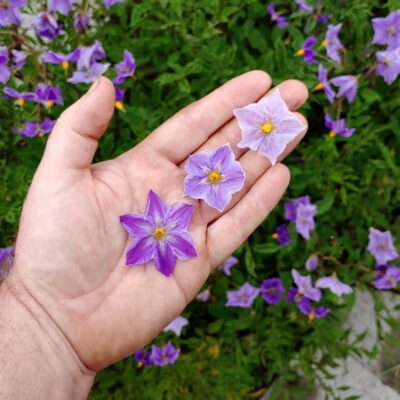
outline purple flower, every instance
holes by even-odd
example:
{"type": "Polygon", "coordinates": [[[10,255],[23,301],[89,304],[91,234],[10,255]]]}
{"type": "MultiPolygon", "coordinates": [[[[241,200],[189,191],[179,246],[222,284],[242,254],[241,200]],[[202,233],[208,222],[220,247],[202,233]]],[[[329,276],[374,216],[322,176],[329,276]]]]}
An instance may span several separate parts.
{"type": "Polygon", "coordinates": [[[33,25],[35,26],[38,35],[44,38],[51,40],[55,39],[60,33],[62,28],[62,24],[57,21],[54,16],[47,12],[40,12],[33,21],[33,25]]]}
{"type": "Polygon", "coordinates": [[[305,62],[309,64],[314,64],[316,63],[315,54],[314,50],[312,48],[317,41],[317,39],[315,36],[311,36],[307,38],[306,38],[301,49],[299,49],[296,53],[296,55],[301,56],[303,56],[305,62]]]}
{"type": "Polygon", "coordinates": [[[300,204],[297,209],[296,222],[296,228],[297,232],[303,236],[307,241],[310,237],[311,232],[315,229],[314,217],[316,213],[316,206],[312,204],[306,205],[300,204]]]}
{"type": "Polygon", "coordinates": [[[150,356],[150,360],[153,365],[161,366],[165,366],[169,364],[173,364],[178,358],[180,353],[180,349],[175,348],[169,340],[163,347],[155,346],[157,345],[152,345],[150,356]]]}
{"type": "Polygon", "coordinates": [[[378,44],[384,45],[388,45],[388,50],[395,48],[400,46],[400,10],[396,10],[391,13],[387,16],[383,18],[376,18],[372,19],[372,23],[374,31],[373,43],[378,44]]]}
{"type": "MultiPolygon", "coordinates": [[[[319,289],[313,287],[312,282],[310,276],[303,276],[299,274],[297,270],[293,269],[291,271],[292,277],[297,287],[297,295],[307,298],[314,301],[319,301],[321,297],[321,293],[319,289]]],[[[289,297],[292,297],[293,291],[289,292],[289,297]]]]}
{"type": "Polygon", "coordinates": [[[203,199],[209,206],[217,209],[221,212],[231,200],[233,194],[239,192],[243,187],[245,179],[245,175],[241,167],[239,162],[235,161],[235,155],[228,143],[217,148],[210,152],[202,152],[191,155],[184,169],[188,174],[184,181],[184,195],[196,199],[203,199]]]}
{"type": "Polygon", "coordinates": [[[80,56],[77,65],[78,70],[81,70],[85,68],[88,68],[95,63],[101,59],[105,58],[106,54],[104,50],[100,41],[96,40],[92,46],[80,48],[80,56]]]}
{"type": "Polygon", "coordinates": [[[319,83],[315,86],[314,90],[323,90],[327,98],[330,103],[333,103],[335,97],[335,93],[328,81],[327,76],[327,71],[322,64],[319,64],[318,71],[318,77],[319,83]]]}
{"type": "Polygon", "coordinates": [[[312,272],[316,270],[318,266],[318,256],[314,254],[313,254],[306,260],[305,267],[307,271],[312,272]]]}
{"type": "Polygon", "coordinates": [[[53,87],[53,86],[47,83],[38,83],[37,87],[33,93],[34,96],[33,101],[40,103],[47,109],[51,108],[55,104],[63,105],[63,97],[62,99],[61,89],[57,87],[53,87]]]}
{"type": "Polygon", "coordinates": [[[302,11],[306,12],[310,14],[313,13],[314,9],[313,6],[307,4],[305,0],[294,0],[297,5],[299,5],[299,10],[302,11]]]}
{"type": "Polygon", "coordinates": [[[339,76],[335,78],[331,79],[331,84],[332,83],[339,88],[337,95],[339,97],[345,96],[350,104],[354,101],[357,92],[358,86],[358,77],[351,75],[342,75],[344,76],[339,76]]]}
{"type": "Polygon", "coordinates": [[[78,30],[85,31],[88,27],[90,21],[90,17],[88,13],[84,12],[83,13],[79,13],[75,14],[74,19],[74,23],[73,23],[75,31],[76,30],[78,30]]]}
{"type": "Polygon", "coordinates": [[[90,67],[81,69],[74,72],[71,78],[68,79],[68,82],[73,84],[82,83],[91,83],[95,81],[109,68],[109,64],[94,63],[90,67]]]}
{"type": "Polygon", "coordinates": [[[135,353],[134,352],[134,357],[137,363],[137,366],[140,368],[144,366],[149,366],[153,365],[153,363],[150,358],[151,353],[149,352],[147,352],[143,349],[135,353]]]}
{"type": "Polygon", "coordinates": [[[124,83],[126,79],[133,76],[135,72],[136,68],[136,63],[134,58],[131,52],[125,50],[123,60],[119,63],[115,65],[116,73],[117,71],[117,76],[113,81],[114,84],[117,85],[124,83]]]}
{"type": "Polygon", "coordinates": [[[284,293],[284,288],[282,282],[279,278],[270,278],[263,281],[260,287],[261,290],[261,294],[264,300],[269,304],[274,304],[278,303],[281,299],[281,294],[284,293]]]}
{"type": "Polygon", "coordinates": [[[296,304],[300,310],[303,314],[307,316],[310,321],[314,320],[316,318],[322,318],[329,314],[330,310],[322,306],[321,306],[314,308],[311,306],[311,302],[307,299],[302,299],[304,300],[296,304]]]}
{"type": "Polygon", "coordinates": [[[315,285],[317,288],[324,289],[328,289],[333,293],[340,297],[344,294],[348,294],[352,293],[352,289],[349,285],[345,284],[338,279],[335,273],[330,277],[323,277],[317,280],[315,285]]]}
{"type": "Polygon", "coordinates": [[[119,4],[123,1],[121,0],[103,0],[103,2],[107,9],[108,9],[112,6],[116,4],[119,4]]]}
{"type": "Polygon", "coordinates": [[[371,254],[375,257],[377,264],[384,264],[388,261],[390,261],[399,257],[399,255],[393,243],[393,238],[390,231],[380,231],[376,229],[371,227],[369,230],[369,241],[367,249],[371,254]]]}
{"type": "Polygon", "coordinates": [[[6,46],[0,46],[0,82],[4,84],[7,83],[9,79],[11,74],[10,69],[8,66],[9,58],[8,50],[6,46]]]}
{"type": "Polygon", "coordinates": [[[389,267],[391,267],[391,265],[389,264],[379,264],[375,266],[375,278],[378,279],[384,276],[386,273],[389,267]]]}
{"type": "Polygon", "coordinates": [[[396,288],[400,280],[400,268],[395,267],[393,266],[389,266],[384,276],[374,281],[373,284],[378,290],[392,289],[396,288]]]}
{"type": "Polygon", "coordinates": [[[376,74],[382,76],[387,84],[392,84],[400,73],[400,47],[390,50],[377,52],[376,55],[377,61],[376,74]]]}
{"type": "Polygon", "coordinates": [[[233,110],[233,113],[237,119],[240,128],[242,132],[242,139],[237,147],[244,148],[248,147],[269,159],[272,165],[276,163],[279,156],[284,150],[287,144],[293,140],[296,136],[306,129],[306,125],[299,121],[295,114],[290,112],[278,89],[275,89],[272,93],[265,98],[261,100],[256,104],[250,104],[242,108],[233,110]]]}
{"type": "Polygon", "coordinates": [[[181,316],[177,316],[167,327],[165,327],[163,331],[165,332],[170,331],[174,332],[176,336],[180,336],[183,328],[184,326],[188,325],[189,321],[185,318],[181,316]]]}
{"type": "Polygon", "coordinates": [[[65,55],[60,53],[56,53],[52,51],[45,53],[42,55],[42,59],[44,62],[59,65],[61,64],[62,68],[66,71],[69,67],[69,63],[72,62],[77,62],[80,57],[80,55],[81,50],[77,49],[72,52],[68,54],[65,55]]]}
{"type": "Polygon", "coordinates": [[[14,247],[8,247],[4,248],[0,248],[0,279],[4,280],[12,268],[14,259],[15,251],[14,247]]]}
{"type": "Polygon", "coordinates": [[[26,100],[31,101],[35,100],[35,94],[31,92],[19,92],[14,89],[9,87],[4,87],[3,91],[8,97],[17,99],[17,104],[21,106],[22,107],[25,103],[26,100]]]}
{"type": "Polygon", "coordinates": [[[4,0],[0,2],[0,26],[6,26],[10,24],[19,25],[22,21],[21,12],[20,14],[20,9],[25,6],[26,0],[4,0]]]}
{"type": "Polygon", "coordinates": [[[251,306],[258,295],[261,289],[253,287],[250,283],[246,282],[242,286],[239,290],[235,291],[228,291],[227,294],[228,300],[226,306],[246,308],[252,307],[251,306]]]}
{"type": "Polygon", "coordinates": [[[310,199],[308,195],[304,196],[301,196],[295,199],[288,201],[286,201],[284,205],[285,211],[285,218],[289,221],[294,223],[296,222],[297,214],[297,210],[300,204],[301,205],[309,205],[311,204],[310,199]]]}
{"type": "Polygon", "coordinates": [[[346,128],[345,126],[346,122],[344,118],[335,121],[331,119],[330,115],[329,114],[325,114],[325,124],[328,129],[330,129],[329,136],[332,137],[339,135],[343,137],[348,137],[352,136],[355,131],[355,128],[346,128]]]}
{"type": "Polygon", "coordinates": [[[13,49],[11,52],[12,54],[12,58],[14,65],[11,66],[11,69],[14,70],[18,70],[22,68],[26,63],[27,58],[27,54],[24,51],[20,50],[13,49]]]}
{"type": "Polygon", "coordinates": [[[267,7],[267,11],[271,17],[271,21],[274,21],[277,25],[278,27],[282,29],[286,27],[287,23],[287,18],[283,16],[278,15],[275,11],[274,7],[274,3],[270,2],[267,7]]]}
{"type": "Polygon", "coordinates": [[[286,224],[281,224],[283,225],[278,226],[275,233],[272,234],[272,237],[277,240],[279,244],[283,246],[291,243],[291,241],[288,229],[286,224]]]}
{"type": "Polygon", "coordinates": [[[328,24],[330,19],[330,16],[328,15],[326,15],[318,13],[318,14],[315,15],[317,22],[321,23],[322,24],[328,24]]]}
{"type": "Polygon", "coordinates": [[[338,35],[342,27],[342,23],[335,25],[329,25],[326,34],[325,39],[322,43],[322,46],[326,48],[328,57],[334,61],[340,64],[341,60],[339,53],[339,50],[343,49],[343,46],[338,37],[338,35]]]}
{"type": "Polygon", "coordinates": [[[52,131],[55,124],[55,121],[51,120],[51,119],[47,117],[42,121],[44,122],[31,122],[29,121],[25,122],[23,126],[20,131],[20,137],[33,137],[37,136],[41,137],[46,134],[50,133],[52,131]]]}
{"type": "Polygon", "coordinates": [[[235,257],[234,256],[230,256],[224,261],[222,265],[222,269],[225,275],[230,276],[231,274],[231,269],[234,265],[238,264],[239,260],[235,257]]]}
{"type": "Polygon", "coordinates": [[[125,91],[119,88],[115,87],[115,108],[117,108],[119,110],[124,110],[123,100],[124,98],[125,91]]]}
{"type": "Polygon", "coordinates": [[[207,302],[210,298],[210,296],[211,294],[209,289],[207,289],[203,291],[196,296],[196,299],[202,302],[207,302]]]}
{"type": "Polygon", "coordinates": [[[142,265],[147,263],[153,261],[160,272],[166,276],[170,276],[174,270],[177,260],[187,260],[198,256],[192,237],[188,230],[194,210],[194,205],[182,203],[176,203],[169,208],[160,197],[154,192],[151,189],[148,194],[147,206],[144,214],[127,214],[120,217],[120,221],[126,230],[134,239],[126,254],[126,265],[142,265]]]}
{"type": "Polygon", "coordinates": [[[49,12],[52,12],[57,11],[64,15],[69,15],[71,11],[72,5],[72,4],[76,3],[77,0],[48,0],[47,3],[47,7],[49,12]]]}

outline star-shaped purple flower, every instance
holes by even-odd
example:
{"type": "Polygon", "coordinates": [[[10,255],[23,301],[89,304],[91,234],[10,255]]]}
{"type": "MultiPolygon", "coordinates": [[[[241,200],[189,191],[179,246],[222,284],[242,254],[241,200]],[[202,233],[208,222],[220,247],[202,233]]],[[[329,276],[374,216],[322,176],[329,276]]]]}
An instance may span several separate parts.
{"type": "Polygon", "coordinates": [[[400,47],[385,51],[380,51],[376,53],[377,65],[376,70],[376,74],[383,77],[385,82],[390,85],[395,81],[400,73],[400,47]]]}
{"type": "Polygon", "coordinates": [[[241,167],[239,162],[235,161],[235,156],[229,144],[226,144],[217,148],[210,152],[201,152],[190,156],[184,170],[188,173],[184,181],[184,195],[195,199],[204,200],[209,206],[218,209],[221,213],[231,200],[232,195],[240,191],[243,187],[245,179],[245,175],[241,167]]]}
{"type": "Polygon", "coordinates": [[[0,46],[0,82],[4,84],[8,82],[9,79],[11,74],[10,69],[8,65],[9,59],[8,48],[5,46],[0,46]]]}
{"type": "Polygon", "coordinates": [[[222,264],[222,269],[225,275],[230,276],[231,274],[231,270],[234,265],[238,264],[239,260],[235,257],[233,256],[229,256],[222,264]]]}
{"type": "Polygon", "coordinates": [[[355,131],[355,128],[346,128],[346,122],[344,118],[342,118],[338,120],[332,120],[329,114],[325,114],[325,124],[328,129],[330,129],[329,136],[333,137],[337,135],[344,137],[348,137],[352,136],[355,131]]]}
{"type": "Polygon", "coordinates": [[[314,320],[316,318],[318,319],[326,316],[329,314],[330,310],[322,306],[317,307],[313,308],[311,305],[311,302],[307,299],[303,299],[301,302],[297,303],[297,305],[299,309],[303,314],[307,316],[310,321],[314,320]]]}
{"type": "Polygon", "coordinates": [[[9,0],[5,1],[0,1],[0,26],[7,26],[10,24],[16,25],[20,25],[22,21],[21,12],[20,14],[20,9],[26,5],[26,0],[9,0]]]}
{"type": "Polygon", "coordinates": [[[153,365],[153,363],[150,358],[151,353],[150,352],[146,352],[143,348],[142,350],[137,351],[134,355],[135,360],[137,363],[138,368],[145,367],[153,365]]]}
{"type": "Polygon", "coordinates": [[[26,52],[22,50],[18,50],[14,49],[11,51],[13,64],[11,67],[12,70],[18,70],[20,69],[26,64],[27,56],[26,52]]]}
{"type": "Polygon", "coordinates": [[[233,110],[233,113],[237,119],[240,128],[242,133],[242,138],[237,147],[244,148],[248,147],[270,160],[272,166],[276,163],[280,155],[291,141],[303,131],[306,129],[306,125],[299,120],[294,113],[290,112],[278,89],[275,89],[271,94],[261,100],[256,104],[250,104],[242,108],[233,110]]]}
{"type": "Polygon", "coordinates": [[[305,0],[294,0],[297,5],[299,6],[299,10],[307,13],[312,14],[314,10],[314,7],[308,4],[307,4],[305,0]]]}
{"type": "Polygon", "coordinates": [[[189,324],[189,321],[185,318],[181,316],[178,316],[166,327],[162,330],[165,332],[170,331],[174,332],[176,336],[180,336],[182,331],[183,327],[189,324]]]}
{"type": "Polygon", "coordinates": [[[277,25],[278,27],[282,29],[286,27],[287,23],[287,18],[278,14],[275,12],[274,3],[273,4],[272,2],[267,5],[267,11],[268,13],[271,17],[271,21],[274,21],[277,25]]]}
{"type": "Polygon", "coordinates": [[[338,35],[342,27],[342,23],[335,25],[329,25],[326,34],[325,39],[322,43],[322,46],[326,48],[328,57],[337,63],[341,63],[341,59],[339,51],[344,48],[338,37],[338,35]]]}
{"type": "Polygon", "coordinates": [[[233,291],[228,291],[227,294],[228,300],[226,306],[234,307],[249,308],[253,303],[255,299],[258,295],[260,293],[260,289],[253,286],[249,283],[245,282],[239,290],[233,291]]]}
{"type": "Polygon", "coordinates": [[[396,288],[398,284],[400,281],[400,268],[398,268],[394,266],[389,266],[387,269],[385,274],[380,278],[374,281],[373,284],[377,289],[381,290],[392,289],[396,288]]]}
{"type": "Polygon", "coordinates": [[[74,23],[73,21],[74,29],[76,30],[85,31],[88,27],[91,19],[88,13],[84,12],[79,12],[74,15],[74,23]]]}
{"type": "Polygon", "coordinates": [[[47,109],[52,108],[53,104],[64,105],[62,96],[61,89],[53,86],[47,83],[38,83],[37,87],[33,93],[34,96],[32,100],[43,105],[47,109]]]}
{"type": "Polygon", "coordinates": [[[312,204],[306,205],[301,204],[297,207],[296,218],[296,228],[297,232],[303,236],[307,241],[310,237],[311,233],[315,228],[315,224],[314,217],[316,213],[316,206],[312,204]]]}
{"type": "Polygon", "coordinates": [[[9,87],[4,87],[3,92],[10,98],[15,99],[17,100],[17,104],[21,106],[22,107],[25,103],[26,100],[31,101],[35,100],[35,94],[31,92],[19,92],[14,89],[9,87]]]}
{"type": "Polygon", "coordinates": [[[376,18],[372,19],[372,23],[374,31],[373,43],[378,44],[384,45],[388,45],[388,50],[393,49],[400,46],[400,10],[396,10],[391,13],[383,18],[376,18]]]}
{"type": "Polygon", "coordinates": [[[313,254],[306,260],[305,267],[307,271],[312,272],[316,270],[318,266],[318,256],[314,254],[313,254]]]}
{"type": "Polygon", "coordinates": [[[94,63],[88,68],[85,67],[81,69],[74,72],[71,78],[68,79],[68,82],[73,84],[84,83],[91,83],[95,81],[106,72],[109,67],[110,63],[101,64],[103,63],[94,63]]]}
{"type": "MultiPolygon", "coordinates": [[[[297,294],[300,298],[305,297],[311,300],[318,302],[321,298],[321,293],[319,289],[313,287],[312,282],[310,276],[304,276],[300,275],[298,271],[294,269],[291,270],[292,277],[297,287],[297,294]]],[[[289,293],[289,298],[293,296],[293,291],[289,293]]]]}
{"type": "Polygon", "coordinates": [[[301,196],[295,199],[290,200],[285,202],[284,206],[285,210],[285,218],[289,221],[294,223],[296,222],[297,214],[297,210],[300,204],[301,205],[311,205],[310,197],[307,195],[305,196],[301,196]]]}
{"type": "Polygon", "coordinates": [[[317,41],[317,37],[313,36],[309,36],[311,37],[306,38],[301,49],[299,49],[296,53],[296,55],[301,56],[303,56],[305,62],[309,64],[315,64],[316,62],[315,56],[315,52],[312,48],[317,41]]]}
{"type": "Polygon", "coordinates": [[[40,12],[33,21],[33,25],[36,29],[38,35],[51,41],[61,34],[62,24],[58,21],[56,19],[53,15],[48,12],[40,12]]]}
{"type": "Polygon", "coordinates": [[[331,83],[332,83],[339,88],[339,90],[336,96],[339,97],[345,96],[350,104],[353,102],[357,93],[358,85],[358,77],[351,75],[345,75],[339,76],[331,79],[331,83]]]}
{"type": "Polygon", "coordinates": [[[166,365],[175,363],[178,358],[180,353],[180,349],[175,348],[171,342],[168,342],[162,347],[157,346],[152,344],[150,356],[150,360],[153,365],[162,366],[166,366],[166,365]]]}
{"type": "Polygon", "coordinates": [[[59,65],[61,65],[64,70],[68,70],[70,61],[71,62],[77,62],[80,57],[80,55],[81,49],[77,49],[71,52],[72,53],[66,54],[56,53],[52,51],[45,53],[42,55],[42,59],[44,62],[59,65]]]}
{"type": "Polygon", "coordinates": [[[350,294],[353,290],[349,285],[345,284],[339,280],[335,273],[330,277],[323,277],[317,280],[315,284],[316,288],[324,289],[328,289],[333,293],[340,297],[345,294],[350,294]]]}
{"type": "Polygon", "coordinates": [[[106,54],[104,50],[100,41],[96,40],[92,46],[86,47],[80,47],[80,56],[78,60],[77,65],[78,70],[85,68],[89,68],[93,64],[106,57],[106,54]]]}
{"type": "Polygon", "coordinates": [[[41,122],[32,122],[28,121],[24,123],[24,124],[20,131],[20,137],[29,137],[31,138],[37,136],[41,137],[42,136],[49,133],[53,130],[55,123],[55,121],[51,120],[51,119],[47,117],[41,122]]]}
{"type": "Polygon", "coordinates": [[[390,231],[380,231],[376,229],[371,227],[369,230],[369,241],[367,249],[371,254],[375,257],[377,264],[384,264],[389,261],[393,260],[399,257],[399,255],[393,243],[393,239],[392,235],[390,231]]]}
{"type": "Polygon", "coordinates": [[[113,81],[114,84],[117,85],[124,83],[126,79],[133,76],[136,70],[136,63],[134,58],[131,52],[125,50],[123,60],[119,63],[115,65],[115,69],[117,73],[117,76],[113,81]]]}
{"type": "Polygon", "coordinates": [[[284,288],[282,282],[279,278],[270,278],[265,280],[261,283],[260,290],[263,298],[267,303],[272,305],[277,303],[281,300],[281,296],[284,292],[284,288]]]}
{"type": "Polygon", "coordinates": [[[144,214],[127,214],[120,217],[120,221],[126,230],[134,239],[126,254],[126,265],[143,265],[150,262],[154,262],[158,270],[167,277],[173,273],[177,260],[187,260],[198,256],[192,237],[188,230],[194,210],[194,205],[182,203],[176,203],[169,208],[160,197],[154,192],[151,189],[148,194],[147,206],[144,214]]]}
{"type": "Polygon", "coordinates": [[[277,240],[280,245],[283,246],[290,244],[291,242],[289,231],[286,224],[282,224],[276,228],[276,232],[272,234],[272,237],[277,240]]]}
{"type": "Polygon", "coordinates": [[[72,5],[78,1],[76,0],[48,0],[47,3],[47,7],[49,12],[53,12],[57,11],[62,14],[65,15],[69,15],[71,11],[72,5]]]}
{"type": "Polygon", "coordinates": [[[209,289],[205,289],[205,290],[199,293],[196,297],[196,299],[202,302],[206,302],[209,301],[211,293],[209,289]]]}
{"type": "Polygon", "coordinates": [[[318,71],[318,79],[319,81],[317,85],[315,86],[314,90],[323,90],[327,98],[330,103],[333,103],[335,97],[335,93],[328,81],[327,71],[322,64],[319,64],[318,71]]]}

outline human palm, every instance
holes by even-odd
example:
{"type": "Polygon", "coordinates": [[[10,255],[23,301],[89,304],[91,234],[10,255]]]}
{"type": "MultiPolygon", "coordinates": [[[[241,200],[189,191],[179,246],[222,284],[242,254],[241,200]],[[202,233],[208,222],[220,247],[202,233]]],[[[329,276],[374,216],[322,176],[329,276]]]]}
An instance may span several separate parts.
{"type": "MultiPolygon", "coordinates": [[[[34,178],[23,210],[16,248],[16,263],[9,282],[18,282],[45,310],[67,338],[84,364],[92,370],[98,370],[128,355],[144,346],[178,315],[194,297],[212,270],[236,249],[262,221],[279,200],[289,181],[288,169],[281,164],[271,167],[268,161],[257,154],[235,147],[241,138],[237,122],[232,119],[232,110],[255,101],[267,93],[271,80],[264,72],[254,71],[234,79],[201,100],[187,107],[165,123],[138,145],[116,159],[91,165],[97,142],[104,132],[114,110],[114,88],[104,77],[94,84],[90,91],[62,115],[49,139],[43,158],[34,178]],[[119,215],[144,212],[149,189],[153,190],[169,205],[182,201],[196,204],[195,211],[190,228],[199,257],[186,261],[179,261],[172,276],[168,278],[155,269],[154,264],[125,267],[125,254],[131,240],[119,222],[119,215]],[[247,176],[245,187],[236,195],[222,214],[200,202],[182,197],[185,161],[190,154],[203,150],[209,150],[226,143],[230,143],[247,176]]],[[[303,85],[295,80],[280,84],[280,92],[292,110],[305,102],[308,93],[303,85]]],[[[300,137],[285,150],[285,156],[298,143],[300,137]]]]}

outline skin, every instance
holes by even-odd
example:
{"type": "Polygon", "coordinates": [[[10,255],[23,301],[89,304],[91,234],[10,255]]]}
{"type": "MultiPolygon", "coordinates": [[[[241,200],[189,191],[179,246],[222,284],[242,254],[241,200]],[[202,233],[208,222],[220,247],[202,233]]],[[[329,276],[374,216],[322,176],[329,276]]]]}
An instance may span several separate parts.
{"type": "MultiPolygon", "coordinates": [[[[15,268],[1,287],[1,299],[15,305],[22,318],[37,326],[39,339],[42,327],[47,326],[46,333],[52,341],[60,339],[59,347],[67,349],[64,357],[71,357],[72,370],[76,364],[78,373],[88,376],[142,348],[179,314],[196,295],[212,270],[233,252],[267,216],[281,198],[291,178],[287,167],[279,163],[273,167],[257,153],[236,147],[242,136],[231,111],[267,96],[272,80],[264,71],[252,71],[235,78],[202,99],[186,107],[162,125],[138,145],[116,159],[92,164],[98,141],[104,133],[114,110],[114,87],[106,78],[99,79],[84,96],[62,114],[49,138],[44,155],[35,175],[23,208],[16,246],[15,268]],[[177,201],[197,204],[190,230],[200,257],[187,261],[178,261],[173,277],[167,278],[158,272],[153,264],[125,267],[125,254],[131,240],[119,222],[120,214],[144,212],[148,190],[153,189],[170,205],[177,201]],[[229,142],[247,176],[245,187],[232,200],[222,214],[200,202],[182,197],[185,163],[189,155],[198,151],[209,150],[229,142]]],[[[290,80],[279,85],[280,92],[291,110],[295,110],[307,100],[307,90],[301,82],[290,80]]],[[[282,157],[286,156],[304,136],[304,131],[286,150],[282,157]]],[[[12,318],[5,310],[0,319],[12,318]]],[[[41,349],[47,342],[39,340],[41,349]]],[[[85,397],[84,391],[75,398],[85,397]]]]}

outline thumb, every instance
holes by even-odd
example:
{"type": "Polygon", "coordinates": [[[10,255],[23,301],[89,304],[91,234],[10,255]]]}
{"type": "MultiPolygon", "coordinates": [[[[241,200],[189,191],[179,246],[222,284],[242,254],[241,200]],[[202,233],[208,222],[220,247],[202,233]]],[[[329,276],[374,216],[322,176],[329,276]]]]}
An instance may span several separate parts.
{"type": "Polygon", "coordinates": [[[79,169],[89,167],[93,159],[98,144],[98,140],[104,133],[114,112],[115,93],[113,84],[109,79],[102,77],[95,81],[87,93],[62,113],[55,126],[49,138],[43,158],[42,162],[49,168],[57,170],[64,169],[79,169]]]}

